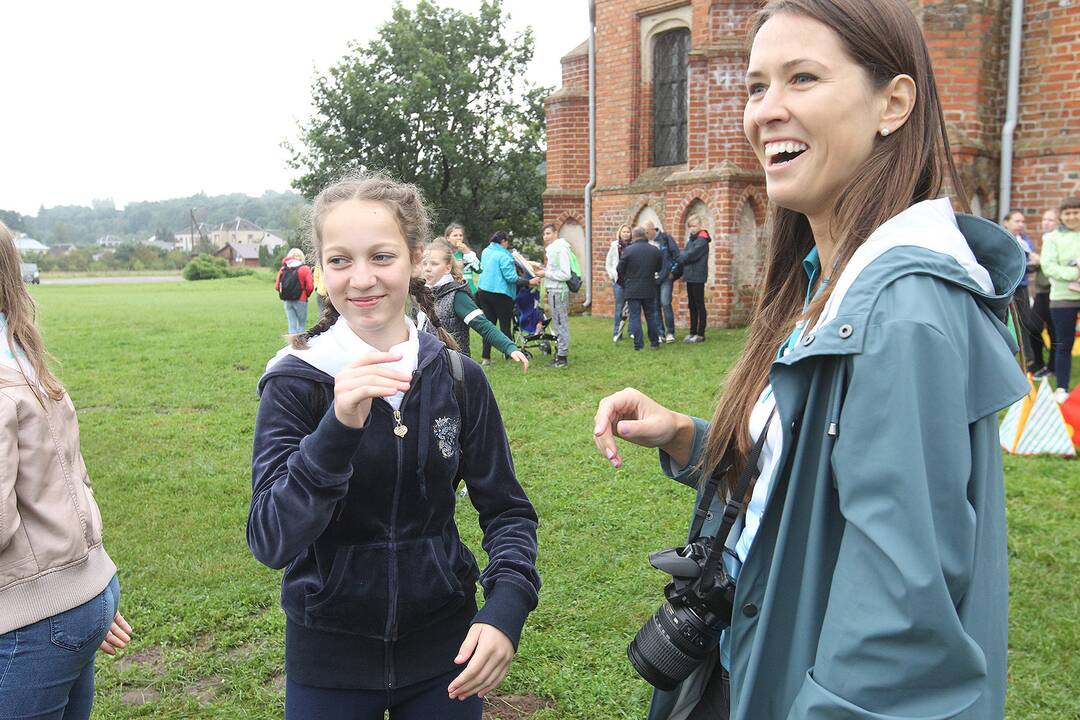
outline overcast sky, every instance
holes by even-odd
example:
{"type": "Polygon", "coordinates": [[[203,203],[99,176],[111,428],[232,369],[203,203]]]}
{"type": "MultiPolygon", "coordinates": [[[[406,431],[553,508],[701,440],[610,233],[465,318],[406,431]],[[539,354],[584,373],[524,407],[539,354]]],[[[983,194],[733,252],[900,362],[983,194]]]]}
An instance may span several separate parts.
{"type": "MultiPolygon", "coordinates": [[[[0,94],[0,208],[34,215],[40,206],[89,205],[93,198],[113,198],[119,207],[132,201],[235,192],[257,195],[266,190],[287,190],[292,176],[281,141],[296,138],[298,121],[309,117],[311,80],[345,55],[349,40],[368,41],[391,13],[392,0],[276,2],[190,0],[182,3],[104,1],[92,2],[0,2],[0,94]]],[[[588,37],[587,0],[505,0],[513,31],[533,26],[537,51],[528,78],[539,84],[560,85],[559,58],[588,37]]],[[[444,5],[474,12],[480,0],[437,0],[444,5]]]]}

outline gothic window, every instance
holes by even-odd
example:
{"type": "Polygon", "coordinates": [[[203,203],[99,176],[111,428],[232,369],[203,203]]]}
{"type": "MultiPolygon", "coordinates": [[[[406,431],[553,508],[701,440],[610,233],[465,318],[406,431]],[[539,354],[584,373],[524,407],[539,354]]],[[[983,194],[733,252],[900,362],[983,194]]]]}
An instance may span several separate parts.
{"type": "Polygon", "coordinates": [[[659,34],[656,38],[653,53],[653,165],[661,166],[685,163],[687,159],[687,133],[688,99],[687,72],[690,32],[684,27],[659,34]]]}

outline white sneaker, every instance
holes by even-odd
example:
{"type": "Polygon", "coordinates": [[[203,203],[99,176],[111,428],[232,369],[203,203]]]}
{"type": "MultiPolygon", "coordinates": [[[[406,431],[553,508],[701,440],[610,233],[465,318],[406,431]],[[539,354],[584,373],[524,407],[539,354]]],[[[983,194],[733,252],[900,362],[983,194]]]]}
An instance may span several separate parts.
{"type": "Polygon", "coordinates": [[[674,343],[676,339],[673,333],[667,333],[664,339],[665,344],[666,343],[674,343]]]}
{"type": "Polygon", "coordinates": [[[1053,394],[1053,398],[1059,405],[1064,403],[1069,396],[1069,392],[1067,389],[1058,387],[1053,394]]]}
{"type": "Polygon", "coordinates": [[[621,334],[616,334],[614,335],[613,336],[613,341],[614,343],[618,343],[622,337],[621,334]]]}

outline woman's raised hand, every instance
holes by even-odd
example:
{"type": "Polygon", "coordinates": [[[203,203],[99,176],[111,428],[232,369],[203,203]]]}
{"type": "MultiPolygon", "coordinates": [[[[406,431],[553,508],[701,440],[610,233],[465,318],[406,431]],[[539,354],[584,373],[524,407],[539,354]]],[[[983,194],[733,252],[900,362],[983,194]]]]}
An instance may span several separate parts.
{"type": "Polygon", "coordinates": [[[600,453],[616,467],[621,467],[622,463],[615,441],[617,437],[644,447],[665,449],[676,462],[685,465],[689,459],[694,430],[692,420],[686,416],[667,409],[636,389],[627,388],[600,400],[594,422],[594,441],[600,453]]]}
{"type": "Polygon", "coordinates": [[[334,409],[337,419],[346,426],[358,429],[363,427],[369,415],[372,399],[378,397],[388,397],[400,392],[405,392],[409,389],[411,377],[408,373],[381,366],[381,364],[398,361],[404,356],[399,352],[371,352],[343,368],[335,377],[334,396],[334,409]]]}

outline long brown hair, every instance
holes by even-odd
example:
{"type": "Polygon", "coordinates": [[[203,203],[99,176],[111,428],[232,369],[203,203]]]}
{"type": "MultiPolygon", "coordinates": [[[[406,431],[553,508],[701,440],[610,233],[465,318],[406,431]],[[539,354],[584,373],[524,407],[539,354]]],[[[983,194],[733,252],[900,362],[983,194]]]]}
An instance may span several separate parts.
{"type": "Polygon", "coordinates": [[[64,387],[48,368],[48,355],[44,347],[40,333],[36,325],[36,306],[22,279],[20,259],[12,234],[4,224],[0,222],[0,311],[7,317],[6,338],[9,346],[14,353],[19,347],[24,352],[40,386],[44,389],[50,399],[59,400],[65,395],[64,387]]]}
{"type": "MultiPolygon", "coordinates": [[[[877,227],[915,203],[938,197],[947,178],[962,208],[968,207],[951,155],[929,53],[917,20],[904,0],[772,0],[752,18],[749,43],[771,17],[786,12],[816,20],[835,32],[851,58],[866,72],[872,87],[880,91],[898,75],[907,74],[914,80],[917,95],[914,108],[904,124],[887,137],[878,137],[869,157],[856,169],[837,199],[831,225],[836,244],[836,264],[830,276],[838,276],[857,249],[877,227]]],[[[771,211],[770,232],[764,264],[764,280],[742,354],[728,376],[718,399],[700,469],[711,472],[730,449],[735,471],[729,474],[729,487],[733,487],[750,448],[749,419],[755,403],[766,386],[771,361],[800,318],[809,326],[820,314],[836,283],[829,284],[804,312],[803,305],[809,283],[800,263],[815,243],[806,215],[774,205],[771,211]]]]}
{"type": "MultiPolygon", "coordinates": [[[[345,175],[321,191],[314,200],[310,218],[309,242],[311,253],[310,260],[321,268],[322,227],[327,214],[338,204],[350,200],[380,202],[394,214],[399,229],[406,242],[411,262],[415,262],[422,254],[422,250],[430,235],[430,216],[421,192],[415,185],[396,181],[382,174],[353,172],[345,175]]],[[[459,349],[453,338],[441,325],[434,307],[434,295],[422,278],[414,277],[410,279],[409,292],[415,302],[425,313],[436,330],[438,338],[453,350],[459,349]]],[[[307,331],[289,337],[290,345],[297,349],[306,348],[309,340],[332,327],[341,316],[331,301],[327,301],[316,325],[307,331]]]]}

